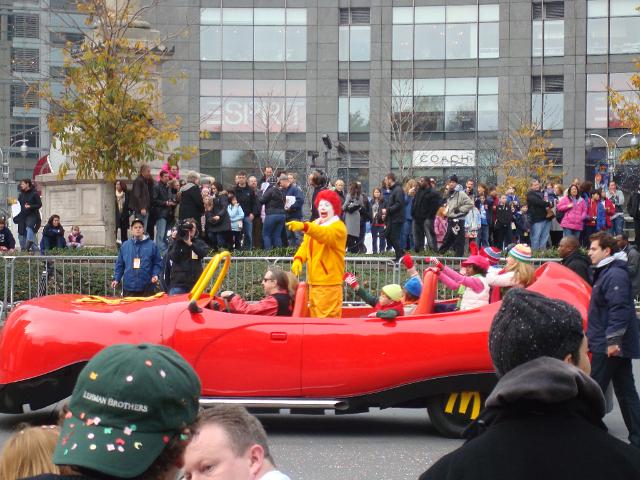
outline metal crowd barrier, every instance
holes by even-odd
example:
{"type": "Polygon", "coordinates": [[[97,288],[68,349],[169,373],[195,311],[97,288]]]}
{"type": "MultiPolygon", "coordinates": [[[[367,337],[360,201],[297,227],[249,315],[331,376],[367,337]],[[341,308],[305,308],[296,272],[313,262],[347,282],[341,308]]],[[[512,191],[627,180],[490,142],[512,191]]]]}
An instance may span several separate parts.
{"type": "MultiPolygon", "coordinates": [[[[0,261],[3,273],[0,277],[2,297],[0,308],[0,319],[4,318],[9,311],[18,303],[29,299],[46,295],[69,294],[117,296],[121,293],[119,289],[115,290],[111,288],[111,284],[116,256],[1,256],[0,261]]],[[[272,265],[290,271],[292,261],[291,257],[233,257],[228,276],[222,285],[221,290],[233,290],[249,300],[257,300],[263,296],[261,281],[265,270],[272,265]]],[[[383,286],[390,283],[403,283],[408,278],[404,267],[394,262],[392,257],[376,257],[368,255],[346,258],[346,270],[355,273],[362,286],[377,295],[383,286]]],[[[456,268],[464,258],[446,257],[438,257],[445,265],[456,268]]],[[[345,301],[355,303],[361,302],[349,288],[345,286],[344,295],[345,301]]],[[[457,293],[441,286],[438,298],[453,298],[457,293]]],[[[414,257],[418,268],[421,272],[426,265],[421,262],[422,257],[414,257]]],[[[534,259],[534,266],[538,266],[547,261],[559,261],[555,259],[534,259]]]]}

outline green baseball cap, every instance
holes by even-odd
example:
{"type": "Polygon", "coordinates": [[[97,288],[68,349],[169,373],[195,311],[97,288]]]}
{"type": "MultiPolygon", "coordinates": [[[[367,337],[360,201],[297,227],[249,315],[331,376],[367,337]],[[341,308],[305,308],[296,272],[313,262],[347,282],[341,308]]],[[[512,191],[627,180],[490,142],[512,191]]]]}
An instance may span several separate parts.
{"type": "Polygon", "coordinates": [[[107,347],[94,356],[80,373],[74,389],[53,458],[55,464],[77,466],[119,478],[132,478],[145,472],[153,463],[173,437],[185,435],[185,429],[195,421],[198,412],[201,389],[199,378],[191,366],[175,351],[165,346],[146,344],[133,345],[122,344],[107,347]]]}

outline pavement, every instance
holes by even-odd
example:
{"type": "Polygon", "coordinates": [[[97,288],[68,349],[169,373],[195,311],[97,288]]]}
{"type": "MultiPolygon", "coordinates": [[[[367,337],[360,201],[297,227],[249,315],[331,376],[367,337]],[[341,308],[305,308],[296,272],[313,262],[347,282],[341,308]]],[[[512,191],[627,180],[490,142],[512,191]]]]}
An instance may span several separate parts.
{"type": "MultiPolygon", "coordinates": [[[[375,409],[368,413],[349,415],[258,415],[267,430],[273,455],[279,468],[294,480],[392,480],[417,479],[419,475],[442,456],[461,445],[463,441],[444,438],[432,427],[424,409],[397,409],[381,410],[375,409]]],[[[4,443],[21,422],[47,424],[54,421],[54,411],[50,408],[25,415],[0,415],[0,446],[4,443]]],[[[626,441],[627,431],[616,403],[613,411],[604,418],[611,434],[626,441]]],[[[640,361],[633,364],[636,384],[640,391],[640,361]]]]}

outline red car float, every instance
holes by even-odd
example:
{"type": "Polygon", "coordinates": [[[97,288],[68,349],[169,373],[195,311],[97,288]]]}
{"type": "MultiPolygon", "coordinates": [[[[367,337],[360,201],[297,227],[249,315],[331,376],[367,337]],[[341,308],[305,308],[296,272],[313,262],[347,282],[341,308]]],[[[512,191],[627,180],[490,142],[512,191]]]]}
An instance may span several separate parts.
{"type": "MultiPolygon", "coordinates": [[[[459,436],[463,428],[478,415],[483,401],[496,382],[488,350],[488,330],[500,302],[471,310],[437,314],[430,313],[435,299],[437,278],[430,272],[425,273],[423,293],[415,314],[390,321],[366,317],[371,307],[343,307],[343,318],[317,319],[305,315],[306,284],[299,285],[292,317],[271,317],[228,313],[207,308],[210,298],[200,296],[223,259],[223,268],[211,291],[216,293],[228,269],[230,258],[226,252],[213,258],[190,295],[163,296],[152,301],[113,305],[78,302],[80,295],[59,295],[37,298],[23,303],[13,310],[0,334],[0,412],[19,413],[44,407],[68,397],[81,368],[97,352],[110,344],[149,342],[166,345],[180,352],[193,366],[200,377],[203,389],[201,403],[207,405],[223,402],[241,404],[253,409],[289,409],[302,412],[332,410],[338,413],[366,412],[370,407],[427,407],[433,425],[445,436],[459,436]],[[193,314],[188,307],[191,300],[203,309],[193,314]]],[[[591,288],[573,272],[558,264],[546,263],[536,271],[537,279],[529,289],[572,303],[586,317],[591,288]]]]}

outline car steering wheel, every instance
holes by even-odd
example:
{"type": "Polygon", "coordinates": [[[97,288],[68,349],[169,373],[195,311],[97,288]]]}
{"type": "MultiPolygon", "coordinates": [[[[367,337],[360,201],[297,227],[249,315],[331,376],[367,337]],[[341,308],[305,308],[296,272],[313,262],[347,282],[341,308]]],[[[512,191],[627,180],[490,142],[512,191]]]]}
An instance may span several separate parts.
{"type": "Polygon", "coordinates": [[[221,270],[216,279],[210,292],[210,297],[214,298],[226,276],[227,276],[231,259],[231,255],[228,251],[224,251],[217,254],[212,258],[203,271],[200,277],[192,289],[189,295],[191,300],[190,304],[195,304],[200,298],[206,287],[209,283],[217,269],[223,259],[224,261],[221,270]]]}

